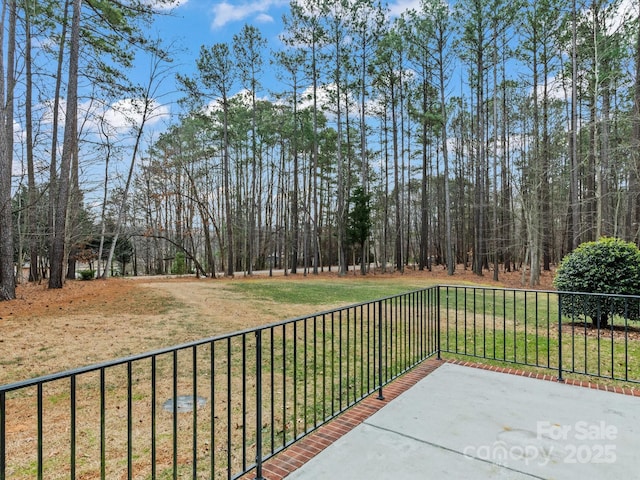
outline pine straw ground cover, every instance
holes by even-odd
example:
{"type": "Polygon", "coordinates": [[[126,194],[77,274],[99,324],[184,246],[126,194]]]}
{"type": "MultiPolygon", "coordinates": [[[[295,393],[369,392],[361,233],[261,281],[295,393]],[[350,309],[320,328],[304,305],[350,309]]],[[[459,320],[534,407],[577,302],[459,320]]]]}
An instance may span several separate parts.
{"type": "MultiPolygon", "coordinates": [[[[341,278],[334,273],[267,278],[260,276],[249,278],[238,275],[235,279],[155,278],[118,279],[68,282],[63,290],[48,290],[45,285],[20,285],[17,300],[0,304],[0,385],[171,346],[286,319],[372,298],[339,297],[324,300],[309,296],[309,302],[284,303],[259,296],[260,287],[266,282],[285,282],[292,288],[311,287],[318,282],[348,287],[344,291],[355,290],[365,282],[377,297],[440,283],[478,283],[495,286],[520,287],[521,273],[501,274],[502,282],[491,282],[488,275],[480,278],[460,268],[452,278],[439,268],[431,272],[408,271],[404,274],[349,275],[341,278]]],[[[56,464],[58,457],[68,458],[69,420],[68,383],[46,386],[45,422],[42,426],[43,435],[48,441],[43,453],[47,469],[46,478],[69,478],[68,464],[56,464]]],[[[96,389],[98,379],[97,374],[86,376],[77,386],[77,425],[93,425],[94,428],[78,428],[77,438],[78,478],[97,478],[100,439],[93,433],[100,422],[96,389]]],[[[10,478],[35,478],[34,442],[37,438],[33,417],[35,413],[33,403],[18,395],[7,399],[8,456],[20,459],[20,452],[30,452],[10,470],[10,478]]],[[[158,416],[156,463],[159,467],[158,478],[169,477],[173,462],[171,444],[173,415],[158,416]]],[[[126,420],[126,389],[116,371],[110,385],[110,416],[106,418],[107,432],[123,431],[115,427],[126,420]]],[[[144,400],[133,405],[135,422],[148,423],[150,390],[148,378],[133,387],[133,399],[144,400]]],[[[138,474],[134,471],[134,478],[149,478],[149,436],[146,432],[142,438],[134,438],[138,474]]],[[[111,470],[106,472],[107,478],[119,478],[126,462],[126,449],[115,448],[105,453],[111,470]]],[[[185,417],[178,420],[179,445],[188,445],[192,434],[190,419],[185,417]]],[[[160,379],[156,387],[157,403],[171,396],[171,374],[160,379]]],[[[198,455],[210,456],[210,445],[205,435],[198,446],[198,455]]],[[[189,463],[189,448],[178,451],[177,463],[189,463]]],[[[205,408],[199,415],[199,421],[206,425],[209,413],[205,408]]],[[[231,379],[234,388],[242,381],[236,369],[231,379]]],[[[235,436],[247,433],[240,424],[232,427],[235,436]]],[[[552,275],[546,274],[540,287],[549,288],[552,275]]],[[[225,452],[214,452],[215,461],[225,462],[225,452]]],[[[126,444],[126,439],[107,438],[110,444],[126,444]]],[[[159,371],[170,372],[170,358],[167,365],[159,365],[159,371]]],[[[191,476],[191,471],[181,468],[179,476],[191,476]]],[[[216,398],[215,404],[226,405],[226,398],[216,398]]],[[[222,407],[215,415],[227,415],[222,407]]],[[[125,378],[126,368],[122,367],[120,377],[125,378]]],[[[234,456],[232,463],[243,461],[234,456]]],[[[222,437],[225,432],[212,432],[222,437]]]]}

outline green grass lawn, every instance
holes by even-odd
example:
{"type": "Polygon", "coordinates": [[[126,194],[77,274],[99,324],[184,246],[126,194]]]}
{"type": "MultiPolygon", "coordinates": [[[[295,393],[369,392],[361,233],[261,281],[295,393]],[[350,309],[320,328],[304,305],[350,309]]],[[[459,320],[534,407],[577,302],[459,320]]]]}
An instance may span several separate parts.
{"type": "Polygon", "coordinates": [[[262,299],[284,304],[329,305],[345,305],[369,301],[421,288],[425,285],[399,284],[393,281],[383,282],[375,280],[360,280],[356,283],[350,279],[346,281],[316,281],[310,280],[302,282],[276,282],[264,280],[232,284],[231,288],[250,299],[262,299]]]}
{"type": "Polygon", "coordinates": [[[441,290],[441,348],[459,357],[470,356],[480,361],[495,364],[515,364],[530,367],[541,367],[556,373],[559,369],[561,349],[563,374],[584,374],[601,378],[597,380],[609,383],[616,381],[627,382],[640,382],[640,342],[637,336],[638,324],[620,317],[613,317],[609,328],[597,329],[591,328],[590,318],[559,316],[559,297],[552,293],[458,287],[441,290]]]}

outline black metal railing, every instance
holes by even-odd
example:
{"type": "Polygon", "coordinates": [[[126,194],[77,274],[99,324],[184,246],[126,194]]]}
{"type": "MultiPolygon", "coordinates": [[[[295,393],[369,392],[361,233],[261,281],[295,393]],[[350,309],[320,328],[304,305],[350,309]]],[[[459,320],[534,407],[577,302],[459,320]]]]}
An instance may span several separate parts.
{"type": "Polygon", "coordinates": [[[640,297],[582,294],[457,286],[439,286],[306,316],[278,323],[0,387],[0,480],[35,478],[131,479],[238,478],[250,472],[261,479],[263,462],[372,393],[383,399],[383,386],[432,355],[463,356],[487,361],[550,369],[560,378],[570,373],[640,383],[640,329],[635,320],[640,318],[640,297]]]}
{"type": "Polygon", "coordinates": [[[441,352],[486,360],[555,370],[558,379],[570,373],[635,383],[640,383],[640,321],[640,297],[632,296],[546,291],[535,291],[457,286],[440,286],[440,317],[441,352]]]}
{"type": "Polygon", "coordinates": [[[261,479],[263,462],[376,390],[381,398],[384,385],[438,351],[437,289],[427,289],[311,315],[253,329],[0,387],[0,479],[43,478],[161,479],[178,478],[237,478],[252,471],[261,479]]]}

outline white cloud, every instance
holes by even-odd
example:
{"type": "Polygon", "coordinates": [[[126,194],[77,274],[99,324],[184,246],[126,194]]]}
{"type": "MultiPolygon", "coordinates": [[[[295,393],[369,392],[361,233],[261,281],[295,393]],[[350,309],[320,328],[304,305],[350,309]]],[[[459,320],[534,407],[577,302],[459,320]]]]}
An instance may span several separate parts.
{"type": "Polygon", "coordinates": [[[264,0],[260,1],[250,1],[241,3],[224,1],[218,3],[213,6],[213,10],[214,18],[211,27],[215,29],[223,27],[228,23],[240,21],[252,16],[257,15],[256,20],[262,22],[274,20],[267,12],[272,8],[283,6],[288,4],[288,0],[264,0]]]}
{"type": "Polygon", "coordinates": [[[26,132],[22,127],[22,125],[14,120],[13,125],[13,133],[14,143],[21,143],[26,140],[26,132]]]}
{"type": "MultiPolygon", "coordinates": [[[[547,87],[547,96],[552,100],[557,100],[566,101],[570,95],[567,91],[567,86],[563,82],[562,78],[554,77],[548,78],[547,87]]],[[[544,94],[544,84],[539,84],[537,87],[537,93],[539,101],[542,101],[544,94]]]]}
{"type": "MultiPolygon", "coordinates": [[[[629,24],[638,16],[640,8],[636,0],[621,0],[600,10],[599,14],[604,16],[604,20],[607,34],[611,35],[617,32],[622,28],[629,24]]],[[[591,27],[593,23],[593,13],[592,6],[589,2],[581,12],[591,27]]]]}
{"type": "Polygon", "coordinates": [[[265,13],[259,13],[255,18],[256,23],[260,23],[263,24],[268,23],[272,23],[275,21],[273,17],[272,16],[265,13]]]}
{"type": "Polygon", "coordinates": [[[397,17],[411,9],[418,11],[420,10],[420,0],[397,0],[392,2],[388,6],[390,15],[393,17],[397,17]]]}
{"type": "MultiPolygon", "coordinates": [[[[48,124],[53,124],[53,120],[54,116],[53,114],[54,108],[54,99],[50,99],[43,102],[41,106],[43,111],[42,118],[43,123],[48,124]]],[[[65,107],[63,98],[60,98],[58,104],[58,122],[64,124],[65,111],[64,108],[65,107]]]]}
{"type": "Polygon", "coordinates": [[[636,0],[623,0],[616,7],[614,11],[612,11],[611,15],[607,20],[607,32],[611,34],[617,31],[626,23],[630,21],[634,18],[637,18],[640,8],[636,0]]]}
{"type": "MultiPolygon", "coordinates": [[[[246,89],[241,89],[235,94],[228,98],[231,100],[237,100],[247,108],[250,109],[252,106],[252,99],[250,91],[246,89]]],[[[217,112],[222,111],[222,99],[220,97],[210,100],[202,109],[201,112],[206,115],[211,115],[217,112]]],[[[255,101],[270,101],[269,97],[261,97],[257,96],[255,101]]]]}
{"type": "Polygon", "coordinates": [[[189,2],[186,0],[167,0],[163,1],[155,0],[146,0],[146,3],[151,6],[158,11],[169,11],[184,5],[189,2]]]}
{"type": "MultiPolygon", "coordinates": [[[[143,119],[143,99],[121,99],[109,105],[90,100],[78,104],[78,116],[79,126],[88,132],[101,132],[101,124],[113,134],[124,131],[133,127],[139,127],[143,119]]],[[[161,104],[155,100],[151,100],[145,124],[148,128],[170,117],[169,106],[161,104]]],[[[43,103],[44,110],[42,121],[46,124],[53,124],[53,100],[43,103]]],[[[59,103],[59,128],[64,128],[66,114],[65,109],[65,102],[62,98],[59,103]]]]}
{"type": "Polygon", "coordinates": [[[146,121],[143,117],[144,115],[144,101],[141,99],[125,99],[115,102],[103,111],[103,117],[106,123],[117,130],[140,126],[144,119],[146,126],[153,126],[164,119],[169,117],[169,108],[165,105],[159,104],[156,100],[151,100],[148,109],[146,121]]]}

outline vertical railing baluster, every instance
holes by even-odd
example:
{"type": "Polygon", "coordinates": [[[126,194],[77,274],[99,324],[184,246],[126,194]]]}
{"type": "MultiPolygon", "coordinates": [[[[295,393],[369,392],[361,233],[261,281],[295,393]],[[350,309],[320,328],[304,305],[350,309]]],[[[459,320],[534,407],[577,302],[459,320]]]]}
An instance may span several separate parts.
{"type": "Polygon", "coordinates": [[[384,380],[390,379],[389,371],[393,354],[393,345],[394,345],[392,333],[393,323],[393,304],[389,305],[390,300],[385,300],[384,303],[383,316],[381,317],[383,324],[383,336],[384,348],[381,348],[381,352],[384,356],[384,380]]]}
{"type": "Polygon", "coordinates": [[[246,472],[247,464],[247,426],[246,422],[247,404],[247,358],[246,337],[246,333],[241,336],[242,340],[242,383],[242,409],[241,417],[242,429],[242,470],[246,472]]]}
{"type": "Polygon", "coordinates": [[[352,380],[350,383],[352,387],[351,388],[353,393],[352,398],[354,404],[357,400],[357,349],[357,311],[354,307],[353,312],[353,339],[352,346],[353,350],[352,354],[353,374],[352,380]]]}
{"type": "Polygon", "coordinates": [[[371,393],[371,382],[372,368],[371,364],[375,357],[374,355],[372,358],[372,354],[371,337],[373,333],[375,336],[375,330],[372,330],[371,323],[371,303],[367,303],[366,308],[366,329],[367,333],[366,346],[366,351],[367,365],[366,369],[367,373],[366,390],[367,393],[371,393]]]}
{"type": "Polygon", "coordinates": [[[507,335],[506,320],[507,315],[506,292],[503,292],[502,298],[503,300],[503,316],[502,314],[503,320],[503,352],[502,361],[506,361],[507,358],[506,353],[507,335]]]}
{"type": "Polygon", "coordinates": [[[193,430],[192,435],[192,478],[195,480],[197,477],[197,471],[198,457],[197,453],[198,447],[197,437],[198,431],[198,409],[199,405],[198,398],[197,380],[198,376],[197,365],[197,347],[193,345],[192,352],[192,387],[193,407],[192,426],[193,430]]]}
{"type": "MultiPolygon", "coordinates": [[[[37,476],[38,480],[43,480],[43,465],[44,461],[43,452],[43,384],[38,382],[37,389],[37,476]]],[[[4,440],[4,435],[2,435],[2,440],[4,440]]],[[[4,406],[1,411],[4,412],[4,406]]]]}
{"type": "MultiPolygon", "coordinates": [[[[309,363],[308,356],[309,358],[309,348],[308,350],[309,338],[308,329],[309,325],[306,317],[304,320],[304,426],[303,431],[305,434],[308,430],[307,426],[308,422],[307,414],[309,409],[308,395],[309,397],[309,389],[308,385],[309,381],[308,377],[309,363]]],[[[313,332],[314,339],[313,340],[313,376],[313,387],[311,390],[313,393],[313,400],[312,405],[315,405],[316,397],[316,384],[315,380],[316,376],[315,372],[316,364],[315,355],[316,357],[315,349],[316,351],[315,342],[315,316],[313,322],[314,329],[313,332]]],[[[314,408],[314,427],[315,425],[315,406],[314,408]]]]}
{"type": "Polygon", "coordinates": [[[173,396],[172,411],[173,415],[172,422],[172,432],[173,436],[172,443],[173,453],[172,451],[173,471],[173,479],[177,480],[178,476],[178,409],[177,411],[178,403],[178,351],[174,350],[172,355],[173,367],[173,396]]]}
{"type": "MultiPolygon", "coordinates": [[[[437,359],[442,361],[441,352],[441,291],[441,287],[436,287],[436,300],[435,323],[436,345],[437,359]]],[[[447,294],[447,306],[448,304],[448,286],[446,290],[447,294]]],[[[448,326],[448,312],[447,314],[447,328],[448,326]]]]}
{"type": "Polygon", "coordinates": [[[419,358],[420,332],[418,328],[418,323],[420,320],[420,306],[418,298],[418,293],[415,292],[411,294],[412,299],[411,316],[411,356],[410,354],[411,361],[411,365],[415,365],[419,358]]]}
{"type": "Polygon", "coordinates": [[[382,310],[383,301],[378,301],[378,373],[379,377],[378,382],[378,393],[377,400],[384,400],[383,389],[383,322],[383,308],[382,310]]]}
{"type": "Polygon", "coordinates": [[[270,327],[269,332],[270,330],[270,421],[271,425],[270,432],[270,454],[275,451],[275,375],[275,345],[274,327],[270,327]]]}
{"type": "Polygon", "coordinates": [[[602,306],[602,298],[600,295],[599,298],[597,310],[597,325],[596,334],[597,356],[597,375],[600,376],[601,362],[601,332],[602,310],[601,312],[602,306]]]}
{"type": "MultiPolygon", "coordinates": [[[[7,419],[6,414],[6,395],[4,391],[0,391],[0,480],[6,480],[6,423],[7,419]]],[[[39,460],[39,465],[41,462],[39,460]]]]}
{"type": "MultiPolygon", "coordinates": [[[[597,376],[600,377],[602,376],[601,372],[602,358],[602,354],[601,321],[600,321],[598,322],[597,337],[597,376]]],[[[608,318],[608,319],[611,324],[614,318],[608,318]]],[[[605,315],[610,315],[611,312],[605,312],[605,315]]],[[[607,307],[601,307],[599,304],[599,310],[607,307]]],[[[600,320],[603,317],[599,316],[600,320]]]]}
{"type": "MultiPolygon", "coordinates": [[[[497,328],[496,330],[497,308],[497,302],[496,293],[494,289],[493,300],[493,307],[492,330],[492,357],[495,361],[496,357],[496,336],[497,328]]],[[[506,293],[502,292],[502,297],[506,293]]],[[[503,314],[504,316],[504,311],[503,314]]]]}
{"type": "Polygon", "coordinates": [[[350,382],[351,389],[353,394],[351,400],[354,404],[357,400],[357,392],[356,388],[357,384],[357,362],[356,358],[357,348],[357,311],[354,307],[353,312],[353,325],[352,358],[352,366],[353,364],[352,373],[353,375],[350,382]]]}
{"type": "Polygon", "coordinates": [[[628,366],[628,325],[630,316],[629,311],[629,305],[626,301],[625,308],[625,312],[624,319],[625,323],[624,328],[624,365],[623,363],[624,371],[624,380],[626,381],[629,379],[628,374],[629,369],[628,366]]]}
{"type": "Polygon", "coordinates": [[[363,397],[365,393],[364,365],[365,362],[364,359],[364,306],[361,305],[359,308],[360,312],[359,316],[360,322],[360,357],[359,361],[360,367],[360,389],[358,393],[359,398],[363,397]]]}
{"type": "Polygon", "coordinates": [[[70,479],[76,479],[76,380],[77,382],[76,375],[71,375],[70,378],[70,479]]]}
{"type": "Polygon", "coordinates": [[[262,459],[263,455],[262,448],[262,394],[262,330],[258,329],[255,333],[256,337],[256,408],[256,480],[263,480],[262,465],[262,459]]]}
{"type": "Polygon", "coordinates": [[[406,335],[405,348],[406,346],[405,357],[405,365],[403,371],[407,370],[411,367],[412,363],[412,359],[411,355],[412,351],[412,314],[411,316],[413,294],[405,295],[405,312],[406,320],[405,318],[406,325],[405,329],[406,335]]]}
{"type": "Polygon", "coordinates": [[[400,357],[399,368],[396,374],[399,374],[407,368],[408,330],[407,307],[407,298],[404,294],[398,298],[399,304],[399,319],[401,328],[402,340],[400,347],[400,357]]]}
{"type": "Polygon", "coordinates": [[[416,342],[416,359],[420,361],[426,358],[424,344],[424,332],[423,323],[425,319],[424,315],[426,311],[424,305],[426,290],[423,290],[416,294],[415,328],[416,342]]]}
{"type": "MultiPolygon", "coordinates": [[[[613,379],[615,378],[614,371],[614,338],[614,329],[613,314],[611,320],[610,324],[611,328],[610,329],[611,351],[611,363],[610,361],[611,368],[610,366],[611,373],[610,378],[613,379]]],[[[625,301],[626,303],[626,298],[625,301]]]]}
{"type": "MultiPolygon", "coordinates": [[[[534,322],[535,336],[534,334],[535,342],[535,365],[539,367],[539,359],[538,340],[539,306],[539,296],[536,292],[535,297],[535,314],[534,318],[535,324],[534,322]]],[[[547,300],[547,311],[549,308],[549,304],[547,300]]],[[[548,299],[548,292],[547,297],[548,299]]]]}
{"type": "MultiPolygon", "coordinates": [[[[157,385],[157,358],[155,355],[151,357],[151,429],[151,478],[157,478],[157,469],[156,465],[157,453],[156,439],[157,435],[157,413],[156,409],[157,399],[157,395],[156,391],[157,385]]],[[[100,372],[104,372],[103,368],[100,372]]],[[[100,383],[103,383],[102,379],[100,383]]]]}
{"type": "Polygon", "coordinates": [[[318,370],[317,367],[317,318],[314,314],[313,319],[313,429],[318,425],[317,410],[317,403],[318,405],[317,396],[318,370]]]}
{"type": "Polygon", "coordinates": [[[346,382],[345,389],[345,406],[348,406],[350,402],[350,394],[349,390],[350,380],[350,366],[351,362],[350,351],[350,313],[351,311],[348,307],[346,310],[346,346],[345,344],[346,352],[344,356],[346,360],[346,371],[345,378],[346,382]]]}
{"type": "Polygon", "coordinates": [[[297,389],[297,368],[298,370],[297,361],[297,327],[298,323],[297,321],[293,323],[293,359],[292,363],[293,367],[293,430],[293,440],[297,439],[297,396],[298,398],[297,389]]]}
{"type": "Polygon", "coordinates": [[[215,429],[216,417],[215,413],[216,395],[216,380],[215,357],[215,341],[210,342],[210,360],[209,364],[210,374],[210,445],[210,479],[216,478],[215,471],[216,461],[215,457],[216,447],[216,438],[215,429]]]}
{"type": "Polygon", "coordinates": [[[333,416],[336,410],[335,407],[336,394],[335,387],[336,389],[335,368],[335,316],[334,312],[331,312],[331,346],[330,350],[331,354],[331,359],[330,363],[331,367],[331,416],[333,416]]]}
{"type": "Polygon", "coordinates": [[[399,349],[401,346],[401,340],[398,339],[399,335],[398,331],[401,326],[401,321],[399,311],[400,303],[397,297],[392,298],[393,309],[392,318],[392,323],[393,327],[391,332],[391,336],[390,340],[394,340],[394,352],[393,359],[391,363],[392,367],[391,375],[386,379],[388,380],[393,378],[397,375],[400,355],[399,353],[399,349]]]}
{"type": "MultiPolygon", "coordinates": [[[[525,365],[528,364],[528,347],[527,338],[528,340],[527,331],[528,320],[527,315],[528,302],[527,299],[527,292],[524,292],[524,361],[525,365]]],[[[537,292],[534,292],[534,299],[537,308],[537,292]]],[[[537,309],[535,307],[533,311],[537,313],[537,309]]]]}
{"type": "Polygon", "coordinates": [[[226,386],[227,390],[227,440],[227,476],[228,480],[231,480],[232,476],[232,344],[231,339],[229,336],[227,339],[227,384],[226,386]]]}
{"type": "Polygon", "coordinates": [[[338,409],[342,411],[342,407],[343,381],[343,341],[342,310],[340,310],[338,316],[338,327],[339,331],[338,346],[338,374],[339,378],[338,387],[338,409]]]}
{"type": "MultiPolygon", "coordinates": [[[[583,323],[583,333],[584,355],[584,360],[583,373],[588,374],[588,345],[587,338],[588,340],[587,329],[586,317],[583,323]]],[[[591,296],[583,295],[582,297],[585,301],[591,299],[591,296]]],[[[575,320],[575,318],[572,313],[572,320],[575,320]]],[[[586,311],[585,307],[582,311],[586,311]]],[[[573,324],[576,321],[572,321],[573,324]]],[[[575,359],[575,354],[574,357],[575,359]]]]}
{"type": "Polygon", "coordinates": [[[327,380],[326,349],[326,315],[322,313],[322,373],[323,371],[322,380],[322,417],[323,421],[327,418],[326,409],[327,380]]]}
{"type": "Polygon", "coordinates": [[[133,402],[132,383],[132,362],[127,362],[127,476],[128,480],[133,479],[133,435],[132,433],[133,429],[132,406],[133,402]]]}
{"type": "Polygon", "coordinates": [[[562,295],[559,295],[558,318],[558,374],[557,378],[558,382],[564,382],[562,375],[563,371],[562,348],[562,295]]]}
{"type": "Polygon", "coordinates": [[[550,334],[550,328],[552,324],[552,316],[551,309],[552,295],[557,296],[557,294],[548,294],[548,301],[547,299],[548,305],[547,311],[546,326],[546,332],[547,358],[546,367],[551,369],[551,364],[550,357],[551,353],[550,334]]]}
{"type": "MultiPolygon", "coordinates": [[[[430,347],[429,338],[427,333],[428,331],[428,323],[430,319],[430,307],[429,303],[430,297],[430,289],[426,289],[420,292],[419,297],[420,307],[418,315],[418,322],[417,327],[419,330],[419,342],[420,360],[426,359],[430,352],[436,350],[431,348],[430,347]]],[[[432,343],[435,347],[435,342],[432,343]]]]}
{"type": "Polygon", "coordinates": [[[473,294],[473,330],[475,333],[476,311],[475,305],[476,299],[476,292],[475,288],[470,288],[472,289],[465,288],[464,316],[464,354],[467,355],[468,353],[468,328],[467,323],[468,323],[467,319],[468,315],[468,303],[467,301],[468,291],[471,290],[473,294]]]}
{"type": "Polygon", "coordinates": [[[282,327],[282,419],[283,423],[282,430],[282,447],[286,447],[288,433],[287,424],[287,411],[286,407],[287,395],[287,348],[287,326],[285,323],[282,327]]]}
{"type": "Polygon", "coordinates": [[[413,363],[412,358],[412,316],[413,303],[414,295],[409,293],[406,298],[406,308],[407,336],[407,342],[406,340],[407,352],[405,353],[406,361],[405,370],[411,367],[413,363]]]}

